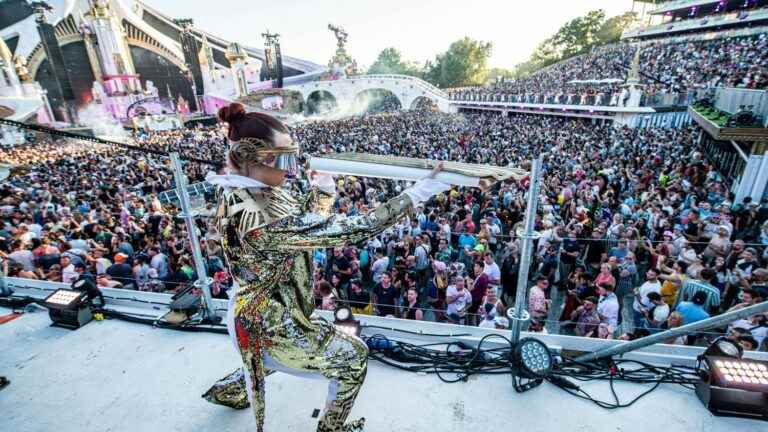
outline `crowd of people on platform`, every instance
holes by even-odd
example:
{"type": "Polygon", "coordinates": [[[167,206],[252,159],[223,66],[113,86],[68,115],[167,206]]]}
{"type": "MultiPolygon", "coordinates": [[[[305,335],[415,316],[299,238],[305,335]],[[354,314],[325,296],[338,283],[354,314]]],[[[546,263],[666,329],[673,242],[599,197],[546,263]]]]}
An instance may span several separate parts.
{"type": "Polygon", "coordinates": [[[617,44],[595,48],[589,52],[546,67],[520,79],[501,81],[487,87],[472,87],[449,89],[448,93],[453,100],[499,101],[503,102],[617,106],[621,104],[621,85],[626,79],[636,48],[626,44],[617,44]]]}
{"type": "MultiPolygon", "coordinates": [[[[592,120],[533,115],[463,114],[412,111],[301,123],[292,127],[292,135],[306,154],[352,151],[527,168],[530,158],[545,154],[536,230],[539,234],[528,284],[518,286],[521,256],[517,227],[523,219],[529,178],[505,181],[486,191],[455,187],[431,200],[374,240],[315,252],[314,286],[318,308],[332,310],[339,301],[349,301],[355,312],[501,328],[509,326],[506,314],[519,290],[525,290],[532,321],[529,329],[607,338],[629,338],[688,323],[735,308],[741,308],[768,298],[768,202],[736,201],[727,182],[695,146],[696,129],[632,129],[592,120]]],[[[184,223],[156,198],[159,192],[174,188],[166,157],[111,147],[42,140],[44,142],[0,152],[0,159],[24,166],[0,187],[0,239],[7,275],[70,282],[84,274],[95,279],[98,286],[157,291],[177,290],[197,277],[184,223]]],[[[198,129],[137,134],[135,144],[157,150],[178,148],[203,159],[223,158],[225,140],[220,126],[198,129]]],[[[407,187],[401,182],[339,176],[334,211],[353,216],[367,211],[407,187]]],[[[203,218],[197,225],[215,297],[226,297],[230,281],[216,238],[207,234],[203,218]]],[[[761,348],[765,335],[765,315],[755,315],[726,329],[746,347],[761,348]]],[[[209,167],[192,163],[185,166],[191,183],[202,179],[209,167]]]]}
{"type": "Polygon", "coordinates": [[[640,56],[641,72],[646,76],[654,77],[657,82],[651,84],[665,83],[662,85],[673,91],[679,91],[707,87],[739,87],[751,89],[764,89],[768,87],[768,34],[761,33],[754,36],[692,41],[676,43],[657,42],[643,47],[640,56]]]}
{"type": "MultiPolygon", "coordinates": [[[[654,106],[660,104],[670,105],[694,102],[685,98],[678,99],[668,96],[716,86],[761,89],[768,87],[768,34],[762,33],[751,36],[703,39],[678,42],[662,39],[642,46],[638,67],[638,78],[642,83],[644,96],[639,103],[645,106],[654,106]]],[[[629,95],[622,87],[631,69],[637,46],[628,44],[618,44],[597,48],[589,53],[571,58],[540,70],[520,79],[507,81],[483,87],[470,87],[449,89],[448,93],[453,100],[579,105],[624,106],[627,102],[629,95]]]]}

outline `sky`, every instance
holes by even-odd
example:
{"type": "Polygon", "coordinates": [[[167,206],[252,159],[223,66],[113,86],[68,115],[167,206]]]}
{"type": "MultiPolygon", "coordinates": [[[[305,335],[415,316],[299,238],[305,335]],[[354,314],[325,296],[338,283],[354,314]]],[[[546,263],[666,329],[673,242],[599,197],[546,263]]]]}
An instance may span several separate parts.
{"type": "Polygon", "coordinates": [[[349,34],[348,51],[361,67],[366,67],[373,63],[381,50],[388,47],[398,48],[405,59],[422,63],[447,49],[452,42],[466,36],[475,39],[493,42],[494,49],[488,66],[510,68],[527,59],[539,43],[556,32],[561,25],[592,10],[603,9],[609,17],[631,10],[632,0],[419,0],[275,0],[270,2],[259,0],[144,0],[152,7],[174,18],[193,18],[196,26],[223,38],[256,47],[263,47],[264,41],[261,35],[265,30],[279,33],[283,54],[325,65],[335,52],[335,38],[327,28],[329,23],[342,26],[349,34]]]}

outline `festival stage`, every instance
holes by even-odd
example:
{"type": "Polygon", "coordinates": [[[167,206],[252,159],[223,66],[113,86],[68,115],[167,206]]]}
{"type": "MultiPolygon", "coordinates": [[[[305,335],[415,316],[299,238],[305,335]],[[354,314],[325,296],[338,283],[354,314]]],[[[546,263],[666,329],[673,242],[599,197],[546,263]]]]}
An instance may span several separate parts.
{"type": "MultiPolygon", "coordinates": [[[[23,432],[245,431],[255,430],[251,410],[236,411],[207,403],[200,396],[214,381],[235,368],[239,362],[228,337],[220,334],[173,331],[115,320],[92,322],[75,331],[52,327],[47,313],[43,311],[24,315],[0,326],[0,374],[8,377],[12,384],[0,391],[1,431],[23,432]]],[[[353,417],[367,417],[367,432],[397,432],[514,430],[530,432],[575,431],[645,432],[659,430],[716,432],[721,431],[768,431],[767,422],[713,416],[702,406],[693,393],[678,386],[666,385],[629,408],[609,412],[564,393],[548,383],[523,394],[515,394],[508,376],[481,376],[460,384],[444,384],[435,375],[418,375],[396,370],[371,361],[368,377],[353,411],[353,417]]],[[[304,380],[277,373],[267,377],[267,431],[313,432],[317,421],[311,417],[314,408],[322,409],[326,388],[325,382],[304,380]]],[[[646,387],[617,383],[621,399],[629,399],[646,387]]],[[[594,383],[584,388],[602,398],[611,398],[607,383],[594,383]]],[[[0,308],[0,316],[11,311],[0,308]]]]}

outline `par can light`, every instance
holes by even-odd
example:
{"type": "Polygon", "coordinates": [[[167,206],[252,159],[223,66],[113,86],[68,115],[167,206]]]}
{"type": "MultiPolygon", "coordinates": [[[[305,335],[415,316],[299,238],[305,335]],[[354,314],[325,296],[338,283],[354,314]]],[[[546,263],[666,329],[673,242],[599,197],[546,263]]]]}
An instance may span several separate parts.
{"type": "Polygon", "coordinates": [[[531,379],[542,378],[548,375],[551,371],[553,363],[553,358],[547,346],[539,340],[534,338],[523,338],[514,348],[512,352],[512,364],[518,375],[522,377],[531,379]]]}

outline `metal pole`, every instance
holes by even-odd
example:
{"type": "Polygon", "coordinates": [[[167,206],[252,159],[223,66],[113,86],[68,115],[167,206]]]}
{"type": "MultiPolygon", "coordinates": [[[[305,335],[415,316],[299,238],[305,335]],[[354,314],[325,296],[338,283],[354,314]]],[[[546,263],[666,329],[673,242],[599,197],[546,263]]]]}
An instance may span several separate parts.
{"type": "Polygon", "coordinates": [[[763,302],[734,311],[729,312],[703,320],[699,321],[625,343],[612,346],[612,347],[577,357],[575,360],[585,362],[591,361],[611,356],[628,352],[654,344],[671,338],[722,325],[727,324],[733,321],[762,313],[768,311],[768,300],[763,302]]]}
{"type": "Polygon", "coordinates": [[[186,178],[184,174],[178,152],[171,152],[170,157],[176,185],[176,191],[181,207],[181,216],[185,219],[190,242],[196,271],[198,279],[195,283],[202,290],[206,315],[210,319],[214,319],[215,317],[210,286],[210,280],[207,276],[207,272],[204,263],[197,234],[193,216],[190,211],[189,199],[186,178]]]}
{"type": "Polygon", "coordinates": [[[532,161],[532,167],[530,173],[530,181],[526,212],[524,232],[522,236],[521,258],[515,303],[513,314],[507,315],[512,319],[511,334],[511,338],[512,344],[516,344],[519,340],[523,324],[529,319],[526,302],[529,270],[533,253],[533,240],[536,238],[534,229],[538,200],[540,181],[540,174],[542,162],[542,157],[540,156],[532,161]]]}

